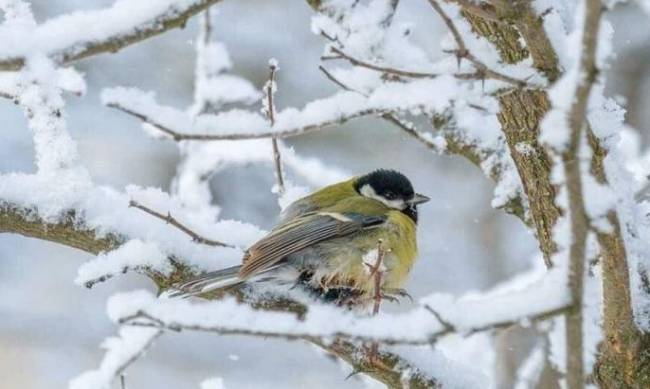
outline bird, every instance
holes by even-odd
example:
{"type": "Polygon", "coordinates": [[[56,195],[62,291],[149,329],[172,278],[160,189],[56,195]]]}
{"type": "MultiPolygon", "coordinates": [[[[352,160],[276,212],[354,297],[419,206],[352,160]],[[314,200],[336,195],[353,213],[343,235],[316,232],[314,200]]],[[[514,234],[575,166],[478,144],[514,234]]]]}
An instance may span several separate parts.
{"type": "Polygon", "coordinates": [[[369,301],[376,292],[378,278],[372,275],[381,270],[380,289],[387,291],[401,291],[417,256],[416,228],[418,220],[418,206],[430,200],[427,196],[415,192],[410,180],[400,172],[388,169],[379,169],[320,189],[290,204],[280,215],[277,225],[265,236],[245,250],[241,264],[194,277],[173,285],[172,297],[200,295],[217,290],[224,290],[262,282],[295,287],[299,285],[322,300],[348,304],[369,301]]]}

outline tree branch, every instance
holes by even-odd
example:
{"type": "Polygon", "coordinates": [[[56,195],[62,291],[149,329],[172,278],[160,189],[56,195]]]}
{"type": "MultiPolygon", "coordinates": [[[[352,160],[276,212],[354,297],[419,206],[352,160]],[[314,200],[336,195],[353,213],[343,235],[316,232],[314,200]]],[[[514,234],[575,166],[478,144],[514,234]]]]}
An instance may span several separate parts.
{"type": "Polygon", "coordinates": [[[222,135],[216,134],[195,134],[181,133],[170,128],[156,121],[155,119],[125,107],[118,103],[109,103],[107,106],[121,111],[135,117],[168,135],[176,142],[192,140],[197,141],[241,140],[259,139],[266,138],[287,138],[318,131],[324,128],[343,124],[350,120],[366,116],[383,115],[385,111],[372,108],[358,111],[352,114],[323,122],[277,131],[266,131],[257,133],[227,134],[222,135]]]}
{"type": "Polygon", "coordinates": [[[569,284],[573,303],[575,307],[567,314],[566,331],[567,382],[569,389],[582,389],[585,384],[585,369],[583,359],[584,350],[583,339],[583,294],[584,272],[586,257],[586,241],[589,228],[589,219],[586,212],[583,194],[580,152],[580,144],[583,139],[583,130],[586,125],[586,111],[592,86],[597,77],[596,60],[597,41],[602,9],[601,0],[585,0],[586,9],[582,39],[582,49],[578,72],[580,77],[577,84],[572,106],[568,115],[570,134],[568,147],[562,154],[569,200],[568,209],[571,227],[571,242],[569,250],[569,284]]]}
{"type": "MultiPolygon", "coordinates": [[[[119,319],[119,324],[141,327],[150,327],[176,331],[187,331],[208,332],[223,335],[236,335],[293,340],[300,339],[315,342],[327,343],[333,339],[351,342],[374,342],[386,345],[397,345],[420,346],[434,344],[442,338],[455,334],[463,335],[467,337],[478,333],[506,329],[518,324],[522,321],[540,322],[565,313],[572,308],[572,305],[565,305],[538,312],[511,320],[498,319],[486,322],[474,327],[466,328],[461,328],[443,319],[433,308],[426,306],[421,307],[431,313],[440,324],[440,328],[418,336],[402,338],[389,335],[371,335],[361,334],[357,331],[341,331],[320,335],[314,331],[313,323],[302,324],[302,319],[297,315],[294,323],[289,327],[282,323],[273,326],[272,319],[283,320],[274,316],[269,316],[268,328],[262,329],[254,329],[238,320],[220,316],[212,318],[203,315],[195,322],[188,316],[179,317],[175,321],[173,312],[165,311],[164,315],[168,320],[149,311],[144,306],[135,313],[119,319]],[[218,324],[204,324],[205,319],[218,324]]],[[[284,304],[275,306],[275,310],[283,310],[284,304]]],[[[309,316],[307,310],[302,316],[309,316]]],[[[240,298],[247,298],[240,294],[240,298]]]]}
{"type": "MultiPolygon", "coordinates": [[[[269,62],[269,79],[266,85],[265,90],[266,106],[265,108],[271,129],[275,124],[275,112],[274,95],[276,86],[275,79],[275,74],[278,69],[277,63],[275,59],[271,59],[269,62]]],[[[285,191],[284,177],[282,169],[281,156],[279,149],[277,136],[271,137],[272,144],[273,158],[276,176],[278,192],[281,196],[285,191]]]]}
{"type": "Polygon", "coordinates": [[[453,22],[440,6],[436,0],[429,0],[429,2],[434,9],[439,15],[450,31],[458,47],[458,48],[452,52],[457,56],[458,61],[464,58],[471,62],[477,70],[477,72],[485,78],[491,78],[511,84],[519,88],[523,88],[529,86],[525,80],[520,80],[509,76],[500,72],[491,69],[471,53],[467,48],[464,40],[453,22]]]}
{"type": "MultiPolygon", "coordinates": [[[[453,130],[444,131],[443,135],[445,144],[443,147],[433,141],[431,137],[426,133],[417,130],[413,124],[399,118],[396,114],[390,113],[386,113],[381,116],[381,118],[393,124],[410,136],[420,142],[433,151],[438,153],[442,152],[448,154],[462,156],[481,169],[482,162],[489,157],[494,151],[480,150],[476,145],[466,142],[453,130]]],[[[507,212],[518,217],[527,225],[531,224],[526,212],[522,198],[518,197],[510,200],[503,207],[507,212]]],[[[344,90],[359,93],[366,96],[359,91],[354,90],[336,77],[324,67],[322,65],[318,67],[326,77],[344,90]]],[[[493,169],[489,174],[494,181],[498,181],[501,173],[498,169],[493,169]]],[[[443,126],[433,126],[442,133],[439,127],[449,127],[450,118],[445,118],[443,126]]],[[[437,121],[431,118],[431,122],[437,121]]]]}
{"type": "Polygon", "coordinates": [[[171,225],[191,237],[193,241],[202,244],[215,247],[228,247],[232,248],[236,246],[218,241],[205,238],[181,223],[176,219],[169,212],[165,215],[155,211],[131,199],[129,206],[139,209],[146,213],[155,217],[171,225]]]}
{"type": "MultiPolygon", "coordinates": [[[[434,73],[429,73],[403,70],[391,67],[379,65],[358,59],[346,53],[342,50],[332,45],[329,49],[338,56],[323,56],[320,60],[339,59],[345,59],[353,65],[400,77],[419,79],[434,79],[441,75],[434,73]]],[[[490,69],[482,62],[472,55],[469,51],[465,50],[461,56],[467,59],[473,64],[477,71],[473,73],[459,73],[453,74],[453,77],[463,80],[484,80],[488,78],[494,79],[508,83],[520,88],[527,87],[536,87],[529,84],[525,81],[516,79],[490,69]]]]}
{"type": "MultiPolygon", "coordinates": [[[[48,223],[39,219],[34,211],[5,204],[0,204],[0,233],[14,233],[29,237],[50,241],[82,250],[94,254],[115,249],[127,239],[116,235],[98,236],[95,231],[83,228],[83,220],[72,210],[62,223],[48,223]]],[[[435,379],[427,376],[398,355],[387,351],[380,352],[376,361],[369,361],[362,357],[357,344],[345,341],[326,343],[312,338],[312,343],[336,356],[352,366],[354,371],[361,372],[393,388],[405,387],[423,389],[440,388],[435,379]],[[403,373],[408,370],[415,373],[405,379],[403,373]]],[[[249,303],[256,308],[274,311],[286,311],[304,314],[306,308],[297,302],[280,299],[258,299],[249,303]]],[[[167,277],[150,271],[144,273],[162,289],[195,275],[177,261],[173,261],[176,270],[167,277]]],[[[222,294],[202,296],[206,298],[221,298],[222,294]]]]}
{"type": "MultiPolygon", "coordinates": [[[[59,64],[65,64],[106,52],[114,53],[128,46],[161,34],[173,28],[183,28],[189,18],[222,0],[198,0],[188,4],[171,4],[168,8],[147,20],[142,21],[136,25],[123,26],[111,35],[101,39],[80,40],[68,43],[63,47],[54,47],[46,54],[59,64]]],[[[0,59],[0,70],[17,70],[23,67],[25,63],[25,57],[21,54],[7,57],[0,59]]],[[[60,24],[68,24],[72,21],[61,17],[46,22],[53,30],[60,24]]],[[[87,21],[72,19],[82,28],[89,23],[87,21]]],[[[89,11],[90,15],[94,16],[107,10],[89,11]]],[[[39,30],[44,25],[40,25],[34,33],[38,36],[39,30]]],[[[111,19],[101,21],[107,24],[112,23],[111,19]]],[[[51,36],[43,36],[42,39],[51,39],[51,36]]]]}

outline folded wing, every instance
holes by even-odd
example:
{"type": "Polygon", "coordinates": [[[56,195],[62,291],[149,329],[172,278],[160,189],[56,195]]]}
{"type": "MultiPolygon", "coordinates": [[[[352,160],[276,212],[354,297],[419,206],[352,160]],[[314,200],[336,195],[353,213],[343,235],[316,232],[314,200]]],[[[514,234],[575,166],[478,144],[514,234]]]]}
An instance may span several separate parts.
{"type": "Polygon", "coordinates": [[[242,280],[271,269],[289,255],[297,252],[320,242],[357,233],[366,229],[375,227],[385,222],[384,217],[362,215],[355,213],[338,213],[320,212],[305,215],[277,228],[265,237],[256,243],[247,250],[240,273],[242,280]]]}

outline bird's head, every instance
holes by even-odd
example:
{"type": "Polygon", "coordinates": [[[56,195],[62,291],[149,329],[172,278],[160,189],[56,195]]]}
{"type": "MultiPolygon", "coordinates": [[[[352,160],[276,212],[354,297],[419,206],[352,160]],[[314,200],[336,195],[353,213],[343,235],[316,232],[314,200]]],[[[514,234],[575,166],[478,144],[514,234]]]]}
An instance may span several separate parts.
{"type": "Polygon", "coordinates": [[[401,173],[393,170],[379,169],[358,178],[355,183],[355,188],[357,192],[363,196],[377,200],[389,207],[403,212],[417,222],[417,205],[424,203],[430,200],[427,196],[415,192],[411,183],[408,178],[401,173]]]}

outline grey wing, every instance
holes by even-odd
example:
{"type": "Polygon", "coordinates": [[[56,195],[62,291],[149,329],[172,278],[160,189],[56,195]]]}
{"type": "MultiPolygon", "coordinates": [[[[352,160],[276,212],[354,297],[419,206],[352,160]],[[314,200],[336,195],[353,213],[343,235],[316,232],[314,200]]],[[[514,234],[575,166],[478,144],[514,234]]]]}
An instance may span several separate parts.
{"type": "Polygon", "coordinates": [[[281,213],[279,217],[279,223],[282,224],[288,221],[292,220],[309,213],[313,212],[317,209],[309,195],[306,197],[302,198],[295,201],[284,210],[281,213]]]}
{"type": "Polygon", "coordinates": [[[347,213],[343,214],[322,212],[305,215],[278,227],[247,250],[239,276],[244,279],[263,272],[272,268],[289,255],[323,241],[353,234],[382,224],[386,221],[386,217],[360,215],[355,213],[347,213]]]}

